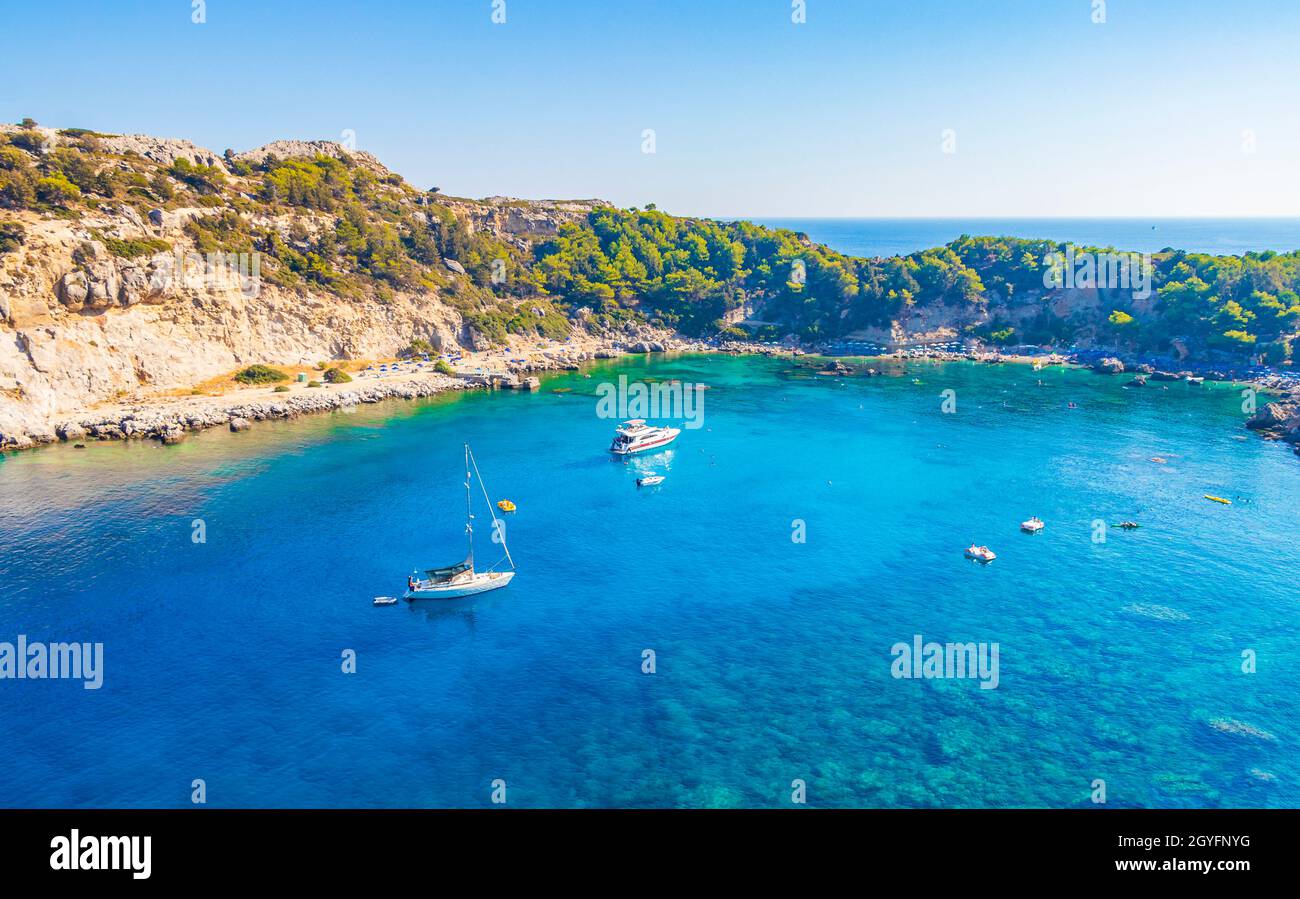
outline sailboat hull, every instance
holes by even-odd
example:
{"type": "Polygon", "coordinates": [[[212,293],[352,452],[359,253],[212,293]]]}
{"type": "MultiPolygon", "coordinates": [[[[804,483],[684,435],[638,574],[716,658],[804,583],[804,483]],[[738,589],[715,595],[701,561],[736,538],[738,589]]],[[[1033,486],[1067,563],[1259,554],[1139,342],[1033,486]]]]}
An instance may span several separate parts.
{"type": "Polygon", "coordinates": [[[462,598],[475,595],[504,587],[510,583],[514,575],[514,571],[477,573],[468,579],[455,583],[429,584],[418,584],[412,589],[408,589],[404,595],[406,600],[446,600],[462,598]]]}

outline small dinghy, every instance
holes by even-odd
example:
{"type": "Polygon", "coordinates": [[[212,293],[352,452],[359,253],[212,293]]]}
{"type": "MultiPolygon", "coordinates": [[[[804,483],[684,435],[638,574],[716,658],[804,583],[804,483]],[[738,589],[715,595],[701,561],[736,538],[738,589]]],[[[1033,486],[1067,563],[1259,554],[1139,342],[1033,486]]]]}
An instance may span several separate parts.
{"type": "Polygon", "coordinates": [[[396,597],[388,596],[376,596],[373,600],[373,605],[378,606],[384,606],[397,604],[398,600],[396,597]]]}
{"type": "Polygon", "coordinates": [[[977,546],[973,544],[965,550],[965,557],[974,560],[985,563],[990,562],[996,559],[996,554],[990,550],[987,546],[977,546]]]}
{"type": "Polygon", "coordinates": [[[509,500],[502,500],[497,503],[497,507],[504,512],[511,513],[515,512],[517,508],[516,504],[509,500]]]}
{"type": "Polygon", "coordinates": [[[657,485],[662,483],[666,477],[652,473],[636,479],[636,484],[638,488],[657,485]]]}
{"type": "Polygon", "coordinates": [[[1137,529],[1141,527],[1138,523],[1130,521],[1124,521],[1114,526],[1116,527],[1127,530],[1137,529]]]}
{"type": "Polygon", "coordinates": [[[1022,531],[1029,533],[1037,533],[1045,527],[1044,522],[1039,518],[1035,516],[1021,523],[1020,527],[1022,531]]]}

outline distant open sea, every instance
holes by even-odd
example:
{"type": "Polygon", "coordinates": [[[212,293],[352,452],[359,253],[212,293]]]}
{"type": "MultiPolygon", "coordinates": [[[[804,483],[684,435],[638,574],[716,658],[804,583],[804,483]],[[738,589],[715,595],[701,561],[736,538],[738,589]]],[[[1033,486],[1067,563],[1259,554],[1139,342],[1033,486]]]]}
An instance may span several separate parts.
{"type": "Polygon", "coordinates": [[[946,244],[964,234],[969,235],[1051,239],[1064,242],[1142,252],[1155,252],[1168,247],[1195,252],[1236,255],[1251,251],[1289,252],[1300,248],[1300,218],[973,218],[940,219],[918,218],[767,218],[751,220],[758,224],[806,232],[811,239],[845,254],[864,257],[903,255],[946,244]]]}

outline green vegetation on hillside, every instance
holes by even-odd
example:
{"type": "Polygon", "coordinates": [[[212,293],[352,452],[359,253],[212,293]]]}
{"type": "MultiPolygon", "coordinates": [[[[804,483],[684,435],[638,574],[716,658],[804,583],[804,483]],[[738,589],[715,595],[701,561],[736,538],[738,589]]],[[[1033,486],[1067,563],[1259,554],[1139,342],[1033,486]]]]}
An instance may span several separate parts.
{"type": "Polygon", "coordinates": [[[172,246],[168,241],[157,238],[141,238],[121,239],[103,235],[96,235],[113,255],[125,258],[135,258],[152,255],[170,250],[172,246]]]}
{"type": "Polygon", "coordinates": [[[241,384],[269,384],[288,380],[288,375],[274,368],[261,364],[255,364],[247,367],[236,374],[233,379],[241,384]]]}
{"type": "MultiPolygon", "coordinates": [[[[599,208],[544,239],[499,238],[485,228],[475,229],[452,202],[349,155],[245,160],[227,151],[222,162],[207,166],[181,158],[170,164],[105,149],[107,136],[82,129],[63,129],[55,141],[31,123],[0,136],[0,208],[66,219],[104,208],[130,207],[144,219],[155,210],[206,208],[207,215],[190,216],[183,229],[199,252],[261,253],[261,276],[291,292],[328,292],[345,299],[368,296],[382,303],[437,294],[483,339],[501,345],[516,335],[567,336],[574,327],[615,333],[629,323],[647,321],[699,336],[834,339],[927,312],[993,344],[1073,342],[1082,338],[1137,351],[1262,355],[1274,363],[1290,357],[1300,323],[1300,252],[1216,256],[1168,250],[1154,255],[1150,298],[1135,297],[1132,290],[1104,289],[1093,302],[1057,303],[1062,294],[1043,285],[1049,256],[1065,248],[1048,240],[964,236],[946,246],[882,260],[845,256],[792,231],[669,215],[657,210],[599,208]]],[[[150,255],[172,246],[158,237],[111,238],[98,234],[111,253],[128,259],[150,255]]],[[[19,249],[25,232],[20,223],[0,225],[0,253],[19,249]]]]}
{"type": "Polygon", "coordinates": [[[25,242],[25,229],[18,222],[0,222],[0,254],[16,249],[25,242]]]}
{"type": "MultiPolygon", "coordinates": [[[[1284,254],[1269,252],[1224,257],[1169,250],[1153,255],[1149,309],[1130,290],[1106,289],[1109,304],[1098,312],[1079,311],[1064,319],[1050,307],[1057,294],[1043,286],[1051,254],[1065,251],[1065,245],[1043,240],[964,236],[946,246],[888,259],[852,258],[811,243],[795,232],[762,228],[751,224],[675,218],[654,210],[594,211],[585,224],[564,226],[557,237],[539,246],[534,273],[538,286],[607,317],[629,308],[692,334],[722,332],[728,313],[747,301],[760,301],[763,317],[779,331],[812,340],[839,337],[869,326],[881,326],[916,308],[942,304],[986,323],[969,331],[994,343],[1071,341],[1081,335],[1120,342],[1136,350],[1167,351],[1176,340],[1188,348],[1259,352],[1275,362],[1288,357],[1300,322],[1300,251],[1284,254]]],[[[1115,252],[1105,248],[1077,248],[1079,252],[1115,252]]]]}

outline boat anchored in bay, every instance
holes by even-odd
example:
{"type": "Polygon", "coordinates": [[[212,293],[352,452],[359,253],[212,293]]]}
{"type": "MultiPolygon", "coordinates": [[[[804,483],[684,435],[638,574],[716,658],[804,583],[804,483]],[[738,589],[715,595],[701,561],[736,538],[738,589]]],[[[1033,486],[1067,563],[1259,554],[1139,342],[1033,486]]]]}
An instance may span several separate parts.
{"type": "Polygon", "coordinates": [[[629,455],[665,446],[675,440],[680,435],[680,428],[648,426],[643,419],[633,419],[625,423],[617,429],[614,439],[608,451],[617,455],[629,455]]]}
{"type": "Polygon", "coordinates": [[[418,571],[408,577],[407,588],[404,598],[408,600],[444,600],[461,598],[505,587],[514,578],[515,568],[505,541],[505,531],[496,516],[469,446],[465,444],[466,530],[468,545],[468,556],[461,562],[439,568],[425,570],[422,578],[418,571]],[[498,537],[505,554],[504,558],[486,571],[476,571],[474,564],[472,495],[471,486],[473,477],[477,477],[493,522],[494,542],[498,537]],[[510,571],[498,571],[494,570],[502,561],[508,562],[510,571]]]}

